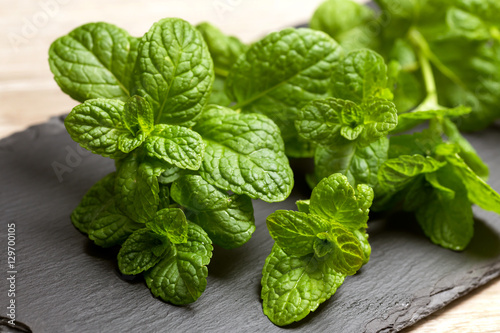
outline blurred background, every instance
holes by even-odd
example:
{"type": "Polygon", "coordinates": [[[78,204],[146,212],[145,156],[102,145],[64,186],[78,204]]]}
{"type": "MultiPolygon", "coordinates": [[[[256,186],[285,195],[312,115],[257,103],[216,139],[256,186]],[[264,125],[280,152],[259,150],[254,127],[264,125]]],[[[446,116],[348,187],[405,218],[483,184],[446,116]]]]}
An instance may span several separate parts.
{"type": "MultiPolygon", "coordinates": [[[[322,0],[165,0],[161,1],[99,0],[18,0],[14,1],[0,0],[0,139],[34,124],[44,122],[50,117],[67,113],[78,103],[62,93],[54,81],[48,66],[48,50],[51,42],[78,26],[88,22],[107,21],[125,29],[135,36],[142,36],[156,20],[166,17],[180,17],[194,24],[204,21],[209,21],[226,33],[237,36],[245,42],[251,42],[271,32],[287,27],[306,23],[322,0]]],[[[479,289],[419,323],[404,332],[500,332],[500,280],[496,280],[479,289]]]]}

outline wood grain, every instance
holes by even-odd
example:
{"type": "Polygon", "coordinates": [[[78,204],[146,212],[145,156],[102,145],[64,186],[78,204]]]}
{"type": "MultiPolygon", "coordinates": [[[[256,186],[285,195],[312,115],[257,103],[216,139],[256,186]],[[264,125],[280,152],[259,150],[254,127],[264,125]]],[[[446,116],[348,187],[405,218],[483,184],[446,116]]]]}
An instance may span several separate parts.
{"type": "MultiPolygon", "coordinates": [[[[245,41],[250,42],[267,33],[281,28],[306,22],[321,0],[300,1],[296,0],[213,0],[192,0],[148,1],[139,6],[137,1],[110,0],[106,1],[89,0],[85,1],[67,0],[19,0],[15,1],[0,0],[0,109],[0,138],[5,137],[30,125],[46,121],[51,116],[65,113],[78,103],[63,94],[53,80],[47,64],[47,51],[51,42],[61,35],[82,24],[93,21],[106,21],[114,23],[128,30],[134,35],[142,35],[154,21],[164,17],[172,16],[181,17],[193,23],[204,21],[210,21],[226,32],[237,36],[245,41]]],[[[498,332],[500,328],[500,278],[452,303],[448,307],[433,314],[413,327],[405,330],[406,333],[441,332],[498,332]]]]}

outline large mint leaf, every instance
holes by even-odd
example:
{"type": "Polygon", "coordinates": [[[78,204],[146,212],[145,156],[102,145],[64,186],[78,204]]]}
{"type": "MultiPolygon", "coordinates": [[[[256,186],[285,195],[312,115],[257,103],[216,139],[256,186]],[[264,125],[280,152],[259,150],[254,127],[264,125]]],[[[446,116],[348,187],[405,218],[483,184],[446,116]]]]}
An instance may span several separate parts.
{"type": "Polygon", "coordinates": [[[146,161],[141,161],[137,154],[129,154],[120,164],[117,170],[115,185],[115,193],[119,209],[134,221],[144,223],[150,221],[155,215],[159,202],[159,186],[157,178],[162,170],[158,168],[146,161]]]}
{"type": "Polygon", "coordinates": [[[467,190],[461,181],[460,177],[455,174],[452,166],[446,166],[437,171],[437,177],[441,185],[452,190],[455,194],[452,199],[442,195],[440,190],[434,191],[432,196],[426,203],[418,208],[416,212],[416,216],[419,223],[427,236],[435,243],[446,248],[454,250],[463,250],[469,243],[473,235],[473,227],[474,221],[470,202],[467,195],[467,190]]]}
{"type": "Polygon", "coordinates": [[[230,195],[205,181],[200,175],[187,175],[180,178],[173,183],[171,189],[171,195],[174,201],[187,209],[186,213],[189,219],[202,227],[207,233],[214,243],[228,249],[238,247],[246,243],[251,237],[255,229],[252,201],[248,196],[242,195],[230,195]]]}
{"type": "Polygon", "coordinates": [[[284,152],[284,146],[277,127],[268,117],[258,114],[242,114],[223,107],[209,106],[204,112],[193,129],[201,134],[206,145],[205,155],[199,172],[203,178],[213,185],[226,190],[230,190],[238,194],[243,194],[269,202],[281,201],[287,198],[293,188],[293,175],[284,152]]]}
{"type": "Polygon", "coordinates": [[[114,191],[115,173],[111,173],[93,185],[83,197],[80,203],[71,215],[71,219],[75,227],[81,231],[81,232],[88,233],[89,226],[99,213],[108,206],[112,202],[114,191]]]}
{"type": "Polygon", "coordinates": [[[188,232],[188,239],[186,243],[178,244],[177,245],[171,244],[169,250],[157,264],[152,268],[145,272],[145,279],[148,286],[154,295],[168,302],[179,305],[191,303],[197,300],[206,288],[208,271],[206,266],[209,264],[213,249],[210,238],[205,233],[202,228],[193,223],[189,223],[188,232]]]}
{"type": "Polygon", "coordinates": [[[143,227],[143,225],[132,220],[119,211],[116,206],[116,199],[115,199],[98,213],[88,228],[88,237],[101,247],[109,247],[122,244],[127,238],[131,234],[136,230],[143,227]]]}
{"type": "Polygon", "coordinates": [[[349,100],[358,103],[370,98],[379,97],[386,98],[391,96],[390,90],[387,89],[387,67],[382,56],[375,52],[367,49],[350,52],[341,62],[335,66],[335,70],[332,77],[332,95],[337,98],[349,100]]]}
{"type": "Polygon", "coordinates": [[[467,190],[467,194],[470,201],[475,204],[486,210],[493,211],[500,215],[500,194],[494,190],[481,178],[458,156],[454,155],[455,156],[447,156],[446,160],[455,167],[456,172],[458,173],[467,190]]]}
{"type": "Polygon", "coordinates": [[[56,81],[63,91],[78,101],[83,102],[88,99],[102,98],[119,99],[124,101],[129,97],[130,85],[130,80],[137,53],[138,40],[132,37],[125,31],[111,24],[101,22],[85,24],[79,27],[52,43],[49,52],[49,61],[50,67],[56,81]]]}
{"type": "Polygon", "coordinates": [[[82,147],[102,156],[114,158],[122,157],[123,153],[118,148],[118,142],[120,137],[128,132],[122,125],[121,120],[121,113],[124,107],[124,103],[117,100],[93,99],[85,102],[75,107],[65,119],[65,126],[72,139],[80,144],[82,147]]]}
{"type": "MultiPolygon", "coordinates": [[[[239,58],[232,68],[226,82],[226,92],[231,99],[237,102],[235,108],[240,108],[245,112],[262,113],[274,120],[280,129],[286,145],[296,145],[298,138],[294,125],[301,107],[311,100],[326,97],[333,65],[338,61],[341,55],[341,50],[337,43],[324,33],[308,29],[294,29],[290,28],[278,32],[272,33],[260,41],[253,44],[247,52],[239,58]]],[[[297,157],[308,155],[309,151],[300,152],[295,149],[289,152],[287,147],[287,153],[297,157]]]]}
{"type": "Polygon", "coordinates": [[[132,93],[142,96],[151,104],[155,114],[155,124],[161,123],[178,124],[191,120],[199,114],[209,97],[214,77],[213,63],[205,43],[200,33],[184,20],[173,18],[167,18],[155,23],[140,41],[137,59],[137,65],[134,72],[134,79],[135,88],[132,93]]]}
{"type": "Polygon", "coordinates": [[[160,261],[162,257],[169,248],[168,241],[159,235],[145,228],[136,231],[128,237],[126,241],[122,245],[117,257],[119,270],[124,274],[129,275],[136,275],[152,267],[160,261]]]}
{"type": "Polygon", "coordinates": [[[276,325],[283,326],[302,319],[317,308],[320,304],[330,298],[344,281],[345,276],[333,270],[322,258],[318,258],[311,254],[301,257],[288,255],[275,243],[271,253],[267,258],[263,270],[261,298],[263,299],[263,312],[276,325]]]}
{"type": "Polygon", "coordinates": [[[166,209],[159,210],[156,215],[152,221],[146,223],[147,228],[157,234],[167,237],[174,244],[186,243],[187,239],[188,227],[188,222],[184,213],[181,209],[177,208],[164,208],[166,209]]]}
{"type": "Polygon", "coordinates": [[[146,140],[145,144],[145,148],[149,156],[156,158],[183,169],[198,170],[201,165],[204,153],[205,144],[203,143],[202,138],[199,134],[185,127],[173,125],[156,125],[154,130],[146,140]]]}
{"type": "Polygon", "coordinates": [[[427,157],[420,155],[402,155],[397,158],[386,161],[379,169],[378,177],[380,186],[385,190],[391,192],[396,192],[401,190],[405,187],[417,176],[422,174],[431,173],[436,171],[445,165],[445,162],[440,162],[431,157],[427,157]]]}
{"type": "Polygon", "coordinates": [[[335,222],[350,230],[356,230],[367,227],[368,213],[374,196],[373,191],[368,185],[358,185],[356,191],[350,184],[347,178],[341,174],[334,174],[324,179],[313,189],[311,196],[309,210],[310,214],[319,216],[325,220],[335,222]]]}
{"type": "Polygon", "coordinates": [[[347,145],[335,146],[327,148],[320,146],[317,147],[315,155],[315,179],[312,179],[313,183],[317,183],[322,179],[336,173],[342,173],[347,177],[350,183],[354,185],[361,184],[367,184],[377,189],[378,185],[377,175],[379,168],[388,158],[389,141],[386,137],[381,139],[363,148],[359,148],[355,143],[347,145]]]}
{"type": "Polygon", "coordinates": [[[278,210],[267,217],[266,223],[271,236],[282,250],[291,255],[302,256],[314,252],[313,246],[318,234],[328,231],[329,227],[328,222],[323,220],[319,217],[301,212],[278,210]]]}

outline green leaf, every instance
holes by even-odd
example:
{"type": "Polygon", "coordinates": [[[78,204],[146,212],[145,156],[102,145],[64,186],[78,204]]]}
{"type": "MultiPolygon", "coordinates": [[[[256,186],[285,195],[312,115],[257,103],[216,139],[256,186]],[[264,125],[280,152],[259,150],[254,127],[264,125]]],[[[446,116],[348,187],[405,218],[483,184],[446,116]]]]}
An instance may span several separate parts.
{"type": "Polygon", "coordinates": [[[204,112],[193,129],[201,134],[206,145],[205,155],[199,172],[202,177],[211,184],[225,190],[230,190],[237,194],[243,194],[269,202],[278,202],[287,198],[293,188],[293,175],[284,152],[284,146],[277,127],[269,118],[258,114],[242,114],[223,107],[209,106],[204,112]]]}
{"type": "Polygon", "coordinates": [[[349,143],[349,141],[358,140],[361,146],[366,146],[387,135],[397,124],[397,111],[393,103],[388,101],[375,99],[369,100],[358,105],[350,101],[332,98],[312,101],[304,107],[299,114],[298,120],[295,123],[299,134],[306,139],[310,140],[319,145],[329,146],[336,146],[349,143]]]}
{"type": "Polygon", "coordinates": [[[140,131],[135,135],[129,132],[123,133],[118,139],[118,149],[124,153],[129,153],[136,149],[136,148],[140,147],[145,140],[147,136],[145,132],[140,131]]]}
{"type": "Polygon", "coordinates": [[[154,167],[154,165],[146,161],[141,161],[139,157],[135,154],[130,154],[121,163],[117,171],[115,186],[115,192],[118,206],[121,211],[133,220],[137,222],[145,223],[151,220],[155,215],[159,202],[159,186],[157,178],[162,170],[154,167]]]}
{"type": "Polygon", "coordinates": [[[427,236],[435,243],[443,247],[455,250],[463,250],[469,243],[473,235],[473,227],[474,221],[470,202],[467,196],[467,190],[451,166],[445,166],[437,172],[437,178],[443,186],[455,192],[455,196],[451,200],[445,196],[440,195],[441,191],[435,191],[430,199],[416,211],[416,216],[419,223],[427,236]]]}
{"type": "Polygon", "coordinates": [[[296,204],[299,212],[309,213],[310,200],[300,200],[296,201],[296,204]]]}
{"type": "Polygon", "coordinates": [[[380,186],[385,190],[391,192],[396,192],[401,190],[405,187],[418,175],[434,172],[443,167],[446,163],[437,161],[431,157],[426,157],[418,154],[416,155],[402,155],[397,158],[386,161],[379,169],[378,177],[380,186]]]}
{"type": "Polygon", "coordinates": [[[139,96],[133,96],[128,99],[125,105],[122,116],[125,127],[130,130],[131,133],[135,135],[140,131],[144,132],[147,136],[153,129],[154,125],[154,114],[152,108],[146,100],[139,96]]]}
{"type": "Polygon", "coordinates": [[[171,243],[175,244],[179,244],[187,242],[188,224],[186,217],[181,209],[177,208],[167,208],[158,211],[155,217],[150,221],[146,223],[146,227],[150,230],[157,234],[168,237],[171,243]]]}
{"type": "Polygon", "coordinates": [[[121,273],[128,275],[135,275],[147,270],[155,265],[160,261],[162,257],[169,249],[168,241],[165,241],[163,237],[145,228],[138,230],[131,234],[123,244],[117,256],[118,264],[121,273]]]}
{"type": "Polygon", "coordinates": [[[363,263],[364,264],[368,263],[371,253],[371,247],[368,240],[369,236],[368,235],[363,228],[359,230],[357,230],[353,231],[354,236],[356,236],[361,246],[363,253],[364,260],[363,263]]]}
{"type": "Polygon", "coordinates": [[[443,143],[440,133],[435,132],[431,129],[426,129],[421,132],[414,133],[409,135],[391,136],[390,141],[389,158],[395,158],[404,155],[413,155],[418,154],[426,156],[429,156],[433,154],[437,146],[443,143]]]}
{"type": "Polygon", "coordinates": [[[329,228],[328,222],[321,219],[320,217],[300,212],[282,210],[278,210],[267,217],[266,221],[269,232],[271,236],[281,248],[284,251],[289,255],[303,256],[314,252],[313,245],[317,234],[327,232],[329,228]]]}
{"type": "Polygon", "coordinates": [[[350,30],[375,20],[374,12],[367,6],[348,0],[326,0],[315,11],[309,24],[312,29],[319,30],[327,33],[336,40],[342,39],[350,30]]]}
{"type": "Polygon", "coordinates": [[[455,156],[447,156],[446,160],[452,165],[467,189],[468,198],[472,203],[476,204],[482,208],[500,214],[500,195],[494,190],[480,177],[458,156],[454,155],[455,156]]]}
{"type": "Polygon", "coordinates": [[[123,153],[118,148],[119,137],[128,132],[122,125],[121,120],[121,113],[124,107],[124,103],[117,100],[93,99],[85,102],[75,107],[65,119],[65,126],[72,139],[77,142],[84,148],[89,150],[96,154],[99,154],[105,157],[118,158],[122,157],[123,153]]]}
{"type": "Polygon", "coordinates": [[[342,274],[353,275],[361,268],[365,261],[364,252],[359,240],[352,232],[338,224],[334,223],[330,228],[329,232],[318,235],[317,241],[314,244],[315,254],[319,257],[325,256],[325,261],[336,271],[342,274]]]}
{"type": "Polygon", "coordinates": [[[202,162],[205,146],[199,134],[185,127],[172,125],[156,125],[153,131],[146,140],[145,144],[145,148],[149,156],[156,158],[183,169],[196,170],[200,168],[202,162]]]}
{"type": "Polygon", "coordinates": [[[176,166],[163,162],[162,165],[164,169],[164,170],[160,175],[158,178],[159,183],[165,185],[167,185],[173,182],[183,175],[183,170],[181,169],[176,166]]]}
{"type": "Polygon", "coordinates": [[[173,182],[171,189],[171,195],[174,200],[182,206],[187,208],[186,213],[189,219],[202,227],[207,233],[214,243],[224,248],[229,249],[238,247],[246,243],[251,237],[255,229],[253,210],[251,199],[244,195],[230,195],[208,183],[200,175],[186,175],[173,182]]]}
{"type": "Polygon", "coordinates": [[[370,98],[392,96],[388,93],[387,84],[388,80],[387,75],[387,67],[382,56],[371,50],[365,49],[351,52],[340,62],[335,67],[332,78],[332,95],[337,98],[348,100],[358,103],[370,98]]]}
{"type": "Polygon", "coordinates": [[[364,148],[360,148],[355,144],[336,146],[332,146],[331,148],[317,147],[314,161],[315,167],[314,173],[316,182],[335,173],[340,173],[346,176],[350,183],[354,185],[361,184],[366,184],[372,186],[376,191],[378,186],[378,181],[377,174],[380,166],[386,161],[389,147],[389,140],[384,137],[364,148]]]}
{"type": "Polygon", "coordinates": [[[276,243],[267,258],[263,270],[261,298],[263,299],[263,312],[276,325],[283,326],[302,319],[312,311],[316,310],[319,305],[331,297],[344,280],[345,276],[332,269],[322,258],[318,258],[311,254],[301,257],[287,255],[276,243]]]}
{"type": "Polygon", "coordinates": [[[79,204],[71,214],[71,219],[74,226],[82,232],[87,233],[89,226],[99,213],[109,205],[112,201],[114,193],[115,172],[109,174],[92,186],[84,196],[79,204]]]}
{"type": "Polygon", "coordinates": [[[374,196],[373,191],[368,185],[358,185],[357,190],[352,187],[346,177],[341,174],[334,174],[324,179],[313,189],[311,196],[309,210],[311,215],[316,215],[328,221],[333,221],[341,225],[350,230],[354,230],[367,227],[368,213],[374,196]]]}
{"type": "Polygon", "coordinates": [[[213,87],[208,103],[209,104],[213,104],[223,106],[229,106],[232,102],[226,94],[225,91],[225,78],[219,77],[221,76],[216,75],[214,80],[213,87]]]}
{"type": "Polygon", "coordinates": [[[159,263],[149,270],[145,272],[145,281],[155,297],[159,297],[165,301],[178,305],[191,303],[197,300],[206,288],[208,271],[206,266],[209,264],[213,249],[210,238],[205,233],[202,228],[192,223],[188,223],[188,242],[176,245],[171,244],[169,250],[163,257],[159,263]]]}
{"type": "MultiPolygon", "coordinates": [[[[294,125],[301,107],[311,100],[326,97],[333,65],[338,61],[341,55],[341,49],[336,42],[324,33],[308,29],[296,29],[290,28],[277,32],[271,33],[263,39],[253,44],[247,52],[239,58],[230,71],[226,83],[226,91],[230,99],[237,103],[233,108],[248,112],[265,114],[275,121],[281,131],[285,145],[294,144],[298,137],[294,125]]],[[[295,154],[300,155],[296,150],[295,154]]]]}
{"type": "Polygon", "coordinates": [[[423,176],[425,176],[425,180],[433,187],[433,189],[437,191],[441,197],[447,200],[453,200],[455,196],[455,192],[452,190],[444,186],[440,183],[436,172],[432,173],[427,173],[423,176]]]}
{"type": "Polygon", "coordinates": [[[178,124],[191,120],[199,114],[209,97],[214,77],[213,63],[205,43],[200,33],[184,20],[173,18],[168,18],[157,21],[140,41],[137,63],[134,73],[133,79],[135,87],[132,93],[144,97],[152,107],[155,117],[155,124],[163,123],[178,124]]]}
{"type": "Polygon", "coordinates": [[[461,134],[456,126],[452,121],[448,119],[444,119],[443,124],[443,128],[444,132],[451,142],[454,143],[460,147],[459,155],[465,162],[477,175],[486,180],[489,174],[489,170],[488,166],[484,163],[473,147],[461,134]]]}
{"type": "Polygon", "coordinates": [[[63,91],[76,100],[83,102],[89,99],[102,98],[117,99],[127,101],[131,84],[130,80],[137,53],[138,40],[132,37],[125,31],[111,24],[100,22],[86,24],[75,29],[67,35],[60,38],[53,42],[49,51],[49,62],[54,78],[63,91]]]}
{"type": "Polygon", "coordinates": [[[449,30],[446,35],[456,37],[463,37],[472,40],[487,40],[490,38],[490,34],[489,27],[478,17],[472,14],[457,8],[452,7],[447,10],[446,17],[446,22],[448,26],[449,30]]]}
{"type": "Polygon", "coordinates": [[[122,244],[128,237],[131,234],[135,231],[143,227],[143,225],[135,222],[120,212],[116,206],[116,199],[99,212],[88,228],[88,235],[90,239],[94,241],[96,245],[103,247],[109,247],[122,244]]]}
{"type": "Polygon", "coordinates": [[[215,73],[220,76],[225,77],[227,76],[232,66],[243,53],[249,48],[237,38],[232,36],[228,36],[221,32],[219,29],[207,22],[203,22],[196,26],[196,29],[200,32],[208,47],[210,53],[214,62],[215,69],[215,73]]]}
{"type": "Polygon", "coordinates": [[[159,201],[158,210],[160,210],[171,207],[170,206],[170,190],[168,185],[163,185],[161,182],[159,185],[159,194],[158,192],[159,197],[159,201]]]}

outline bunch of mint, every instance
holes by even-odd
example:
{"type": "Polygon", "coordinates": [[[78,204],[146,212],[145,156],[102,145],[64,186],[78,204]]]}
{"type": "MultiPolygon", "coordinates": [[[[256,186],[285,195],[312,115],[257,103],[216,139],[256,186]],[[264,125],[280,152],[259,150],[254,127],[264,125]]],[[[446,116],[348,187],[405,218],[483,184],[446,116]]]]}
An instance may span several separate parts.
{"type": "Polygon", "coordinates": [[[263,268],[262,293],[264,313],[278,326],[300,320],[333,295],[346,276],[355,274],[369,259],[371,250],[366,233],[369,209],[388,211],[401,207],[412,212],[432,242],[453,250],[464,250],[473,235],[472,203],[500,214],[500,195],[485,182],[490,171],[460,131],[484,128],[500,117],[500,7],[495,1],[443,0],[377,0],[377,11],[349,0],[327,0],[318,8],[310,22],[311,29],[290,28],[274,32],[249,46],[206,23],[194,27],[180,19],[161,19],[139,40],[109,23],[86,24],[54,42],[50,50],[50,66],[61,89],[80,102],[64,121],[70,136],[88,150],[115,160],[116,170],[93,186],[71,216],[75,226],[101,247],[121,245],[117,263],[124,274],[143,274],[154,295],[177,305],[195,301],[206,288],[207,267],[212,254],[212,242],[228,249],[247,243],[255,228],[251,198],[272,202],[285,200],[293,188],[293,176],[287,158],[314,158],[314,171],[306,177],[312,189],[311,200],[297,201],[298,211],[276,211],[267,218],[267,227],[276,243],[263,268]]]}

